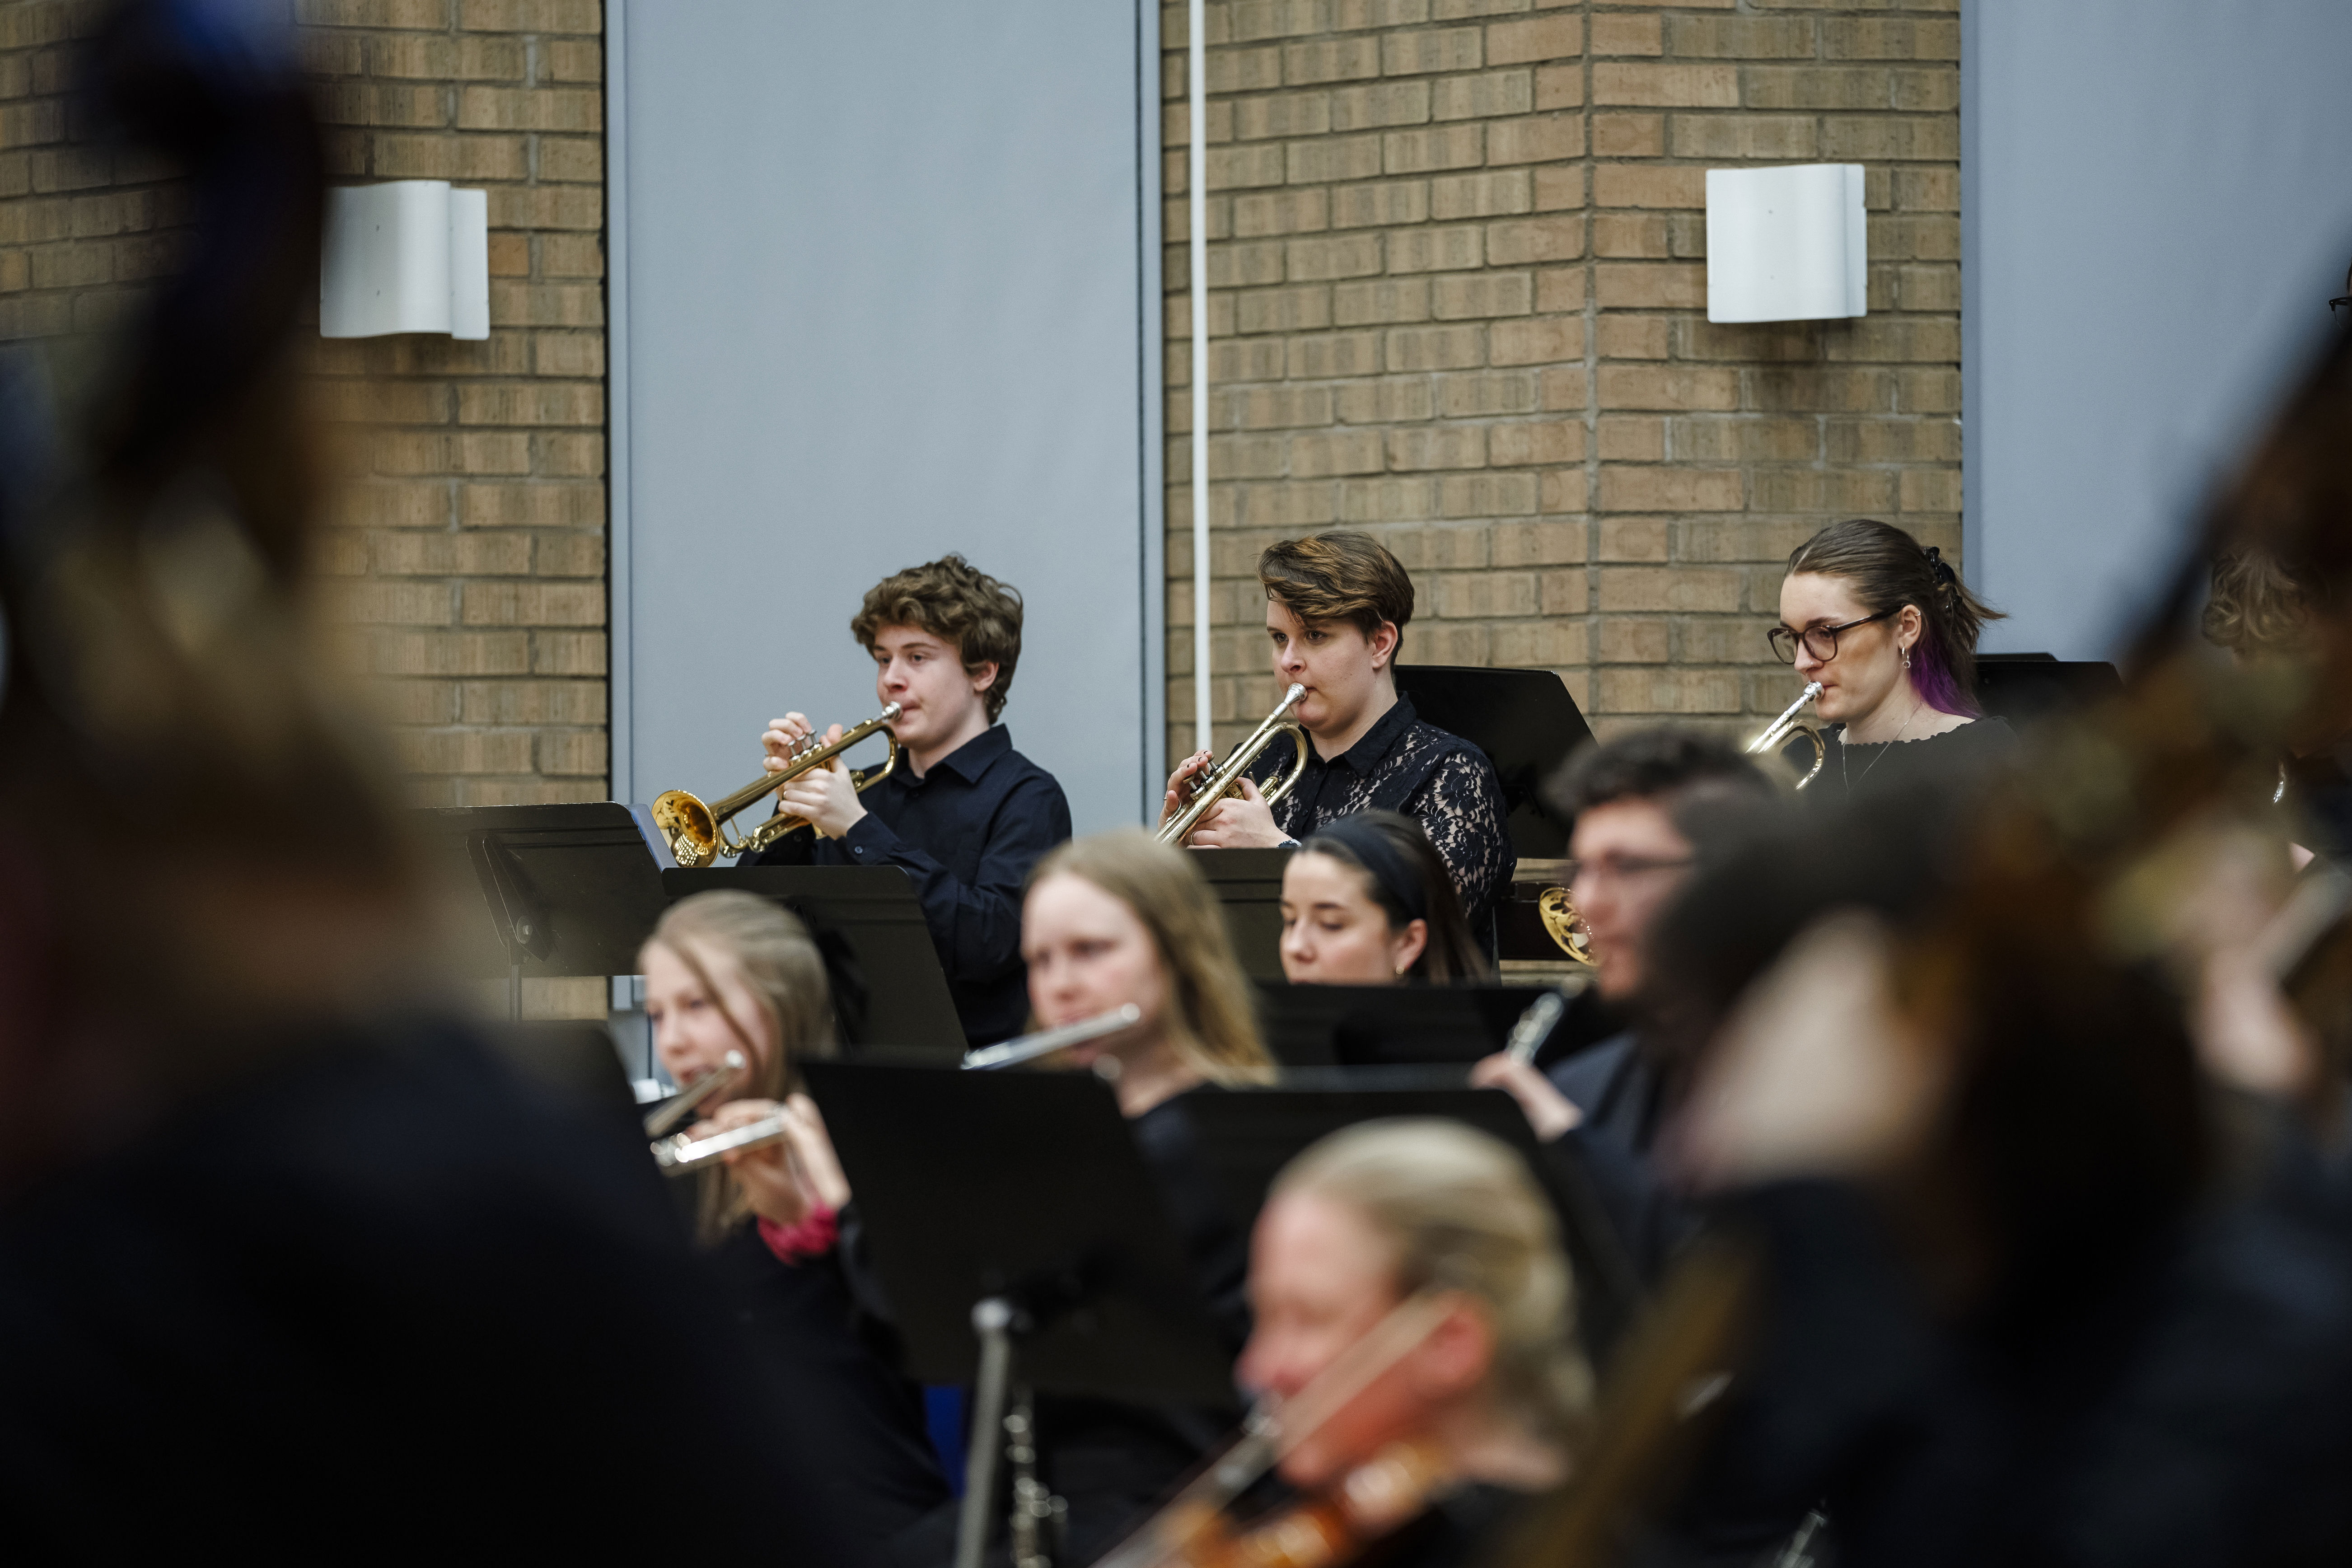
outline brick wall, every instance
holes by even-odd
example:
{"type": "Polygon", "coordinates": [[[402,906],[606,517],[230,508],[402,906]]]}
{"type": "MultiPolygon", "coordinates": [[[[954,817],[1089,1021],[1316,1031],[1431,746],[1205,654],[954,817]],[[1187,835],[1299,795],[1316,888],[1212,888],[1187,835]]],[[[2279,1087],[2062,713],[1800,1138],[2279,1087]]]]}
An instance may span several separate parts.
{"type": "MultiPolygon", "coordinates": [[[[603,799],[606,765],[601,5],[595,0],[297,0],[292,7],[328,132],[331,177],[344,182],[431,177],[489,191],[492,336],[481,343],[424,336],[314,343],[318,396],[341,473],[323,551],[331,615],[348,627],[387,701],[415,799],[432,805],[603,799]]],[[[52,338],[100,324],[173,259],[179,211],[167,181],[78,144],[65,94],[66,47],[98,8],[58,0],[0,2],[0,341],[52,338]]]]}
{"type": "MultiPolygon", "coordinates": [[[[1273,704],[1253,562],[1270,540],[1337,524],[1377,532],[1415,574],[1419,601],[1407,661],[1554,668],[1602,733],[1664,717],[1739,729],[1794,694],[1761,637],[1777,610],[1778,562],[1822,522],[1862,513],[1895,521],[1958,559],[1959,435],[1957,1],[1720,0],[1666,6],[1496,0],[1217,0],[1207,7],[1214,711],[1226,744],[1273,704]],[[1852,322],[1718,327],[1705,321],[1703,173],[1707,166],[1856,161],[1867,168],[1870,315],[1852,322]]],[[[1184,8],[1163,9],[1171,754],[1189,749],[1192,691],[1184,8]]]]}

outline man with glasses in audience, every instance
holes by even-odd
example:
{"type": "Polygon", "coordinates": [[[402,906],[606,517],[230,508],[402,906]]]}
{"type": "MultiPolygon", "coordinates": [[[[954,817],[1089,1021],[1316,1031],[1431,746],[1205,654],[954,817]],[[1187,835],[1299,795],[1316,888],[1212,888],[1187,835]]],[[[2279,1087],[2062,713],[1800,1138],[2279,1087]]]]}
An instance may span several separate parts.
{"type": "Polygon", "coordinates": [[[1684,1210],[1660,1185],[1649,1152],[1666,1108],[1668,1083],[1641,1044],[1647,940],[1659,917],[1701,860],[1753,832],[1780,809],[1784,797],[1751,761],[1726,741],[1687,730],[1664,727],[1633,732],[1581,752],[1549,787],[1552,805],[1572,818],[1570,896],[1591,937],[1597,969],[1593,986],[1604,1003],[1627,1010],[1635,1026],[1540,1070],[1498,1055],[1478,1064],[1473,1082],[1507,1089],[1520,1100],[1539,1139],[1573,1139],[1631,1258],[1648,1279],[1656,1279],[1685,1234],[1684,1210]]]}

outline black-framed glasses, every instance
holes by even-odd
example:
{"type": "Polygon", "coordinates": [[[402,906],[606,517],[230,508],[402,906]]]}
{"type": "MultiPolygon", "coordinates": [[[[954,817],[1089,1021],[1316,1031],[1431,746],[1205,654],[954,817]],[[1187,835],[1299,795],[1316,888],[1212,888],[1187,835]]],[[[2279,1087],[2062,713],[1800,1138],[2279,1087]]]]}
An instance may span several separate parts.
{"type": "Polygon", "coordinates": [[[1836,657],[1838,637],[1841,633],[1889,618],[1898,613],[1903,606],[1898,605],[1885,611],[1836,626],[1810,627],[1801,633],[1781,625],[1768,630],[1768,638],[1776,656],[1785,664],[1794,664],[1800,639],[1817,662],[1827,663],[1836,657]]]}
{"type": "Polygon", "coordinates": [[[1603,880],[1624,880],[1662,871],[1685,868],[1695,864],[1695,858],[1688,856],[1668,858],[1633,856],[1608,856],[1597,859],[1573,862],[1569,879],[1570,885],[1603,880]]]}

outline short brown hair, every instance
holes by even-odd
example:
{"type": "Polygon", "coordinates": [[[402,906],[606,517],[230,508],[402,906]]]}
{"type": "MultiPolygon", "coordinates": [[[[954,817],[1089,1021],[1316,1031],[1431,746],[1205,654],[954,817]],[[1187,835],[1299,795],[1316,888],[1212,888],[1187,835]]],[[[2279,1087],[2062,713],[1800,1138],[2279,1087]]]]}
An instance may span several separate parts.
{"type": "Polygon", "coordinates": [[[1399,642],[1391,662],[1401,653],[1402,632],[1413,614],[1414,592],[1410,574],[1386,548],[1367,533],[1350,531],[1336,531],[1273,544],[1263,552],[1257,568],[1267,600],[1281,604],[1306,621],[1344,621],[1358,626],[1369,639],[1385,621],[1398,627],[1399,642]]]}
{"type": "Polygon", "coordinates": [[[1016,589],[973,568],[961,554],[950,553],[932,562],[902,570],[870,589],[849,626],[859,645],[871,650],[884,626],[908,626],[952,643],[967,672],[992,662],[998,668],[994,680],[984,694],[987,717],[992,724],[1005,705],[1020,652],[1024,604],[1016,589]]]}

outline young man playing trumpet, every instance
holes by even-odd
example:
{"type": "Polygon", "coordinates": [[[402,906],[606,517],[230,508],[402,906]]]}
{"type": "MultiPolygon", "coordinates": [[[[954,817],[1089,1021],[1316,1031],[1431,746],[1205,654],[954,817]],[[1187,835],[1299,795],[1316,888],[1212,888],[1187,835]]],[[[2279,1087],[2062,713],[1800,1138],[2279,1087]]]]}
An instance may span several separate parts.
{"type": "MultiPolygon", "coordinates": [[[[1516,865],[1498,780],[1485,754],[1471,743],[1419,719],[1412,702],[1395,690],[1394,666],[1415,602],[1411,577],[1390,552],[1366,533],[1341,531],[1277,543],[1265,550],[1258,565],[1278,690],[1297,683],[1307,689],[1292,713],[1310,741],[1310,754],[1297,787],[1277,805],[1266,804],[1260,786],[1290,768],[1293,747],[1286,738],[1268,748],[1237,797],[1219,803],[1185,840],[1193,847],[1278,847],[1296,843],[1331,820],[1377,807],[1416,818],[1450,872],[1471,930],[1488,947],[1495,906],[1516,865]]],[[[1185,760],[1170,777],[1162,822],[1181,811],[1190,781],[1216,760],[1205,750],[1185,760]]]]}
{"type": "MultiPolygon", "coordinates": [[[[999,723],[1020,653],[1023,605],[1018,593],[952,554],[896,574],[869,590],[850,630],[877,663],[877,698],[900,710],[890,727],[905,753],[894,773],[861,796],[841,760],[803,773],[777,789],[780,811],[805,817],[814,828],[789,834],[758,858],[757,864],[897,865],[914,883],[970,1045],[987,1045],[1017,1035],[1027,1014],[1025,974],[1020,953],[1021,897],[1030,869],[1047,850],[1071,836],[1071,816],[1063,791],[1052,775],[1012,749],[1009,731],[999,723]]],[[[791,712],[772,721],[762,737],[768,772],[781,772],[817,731],[804,714],[791,712]]],[[[836,724],[822,739],[840,738],[836,724]]]]}

